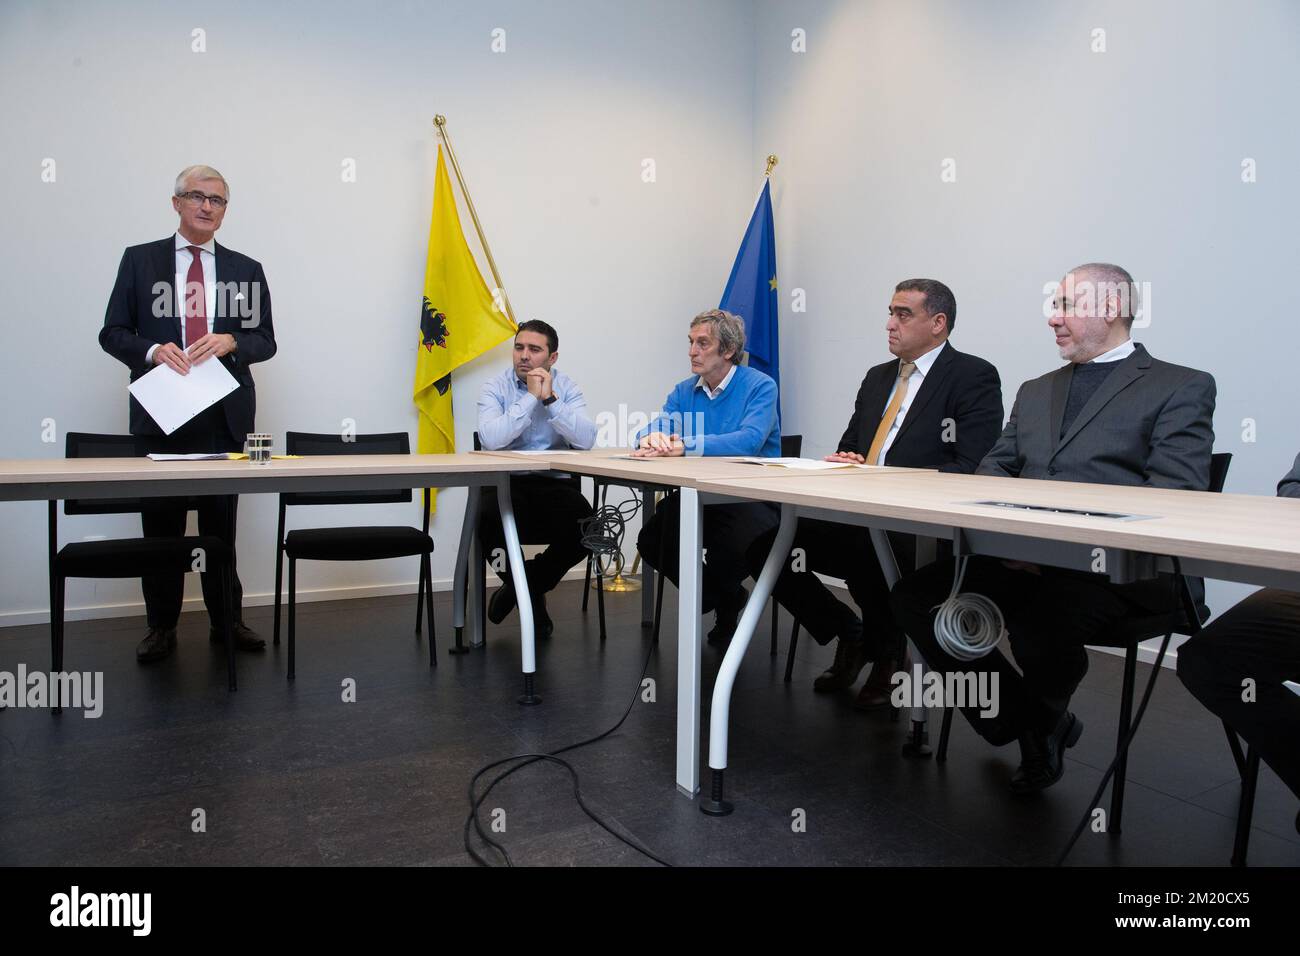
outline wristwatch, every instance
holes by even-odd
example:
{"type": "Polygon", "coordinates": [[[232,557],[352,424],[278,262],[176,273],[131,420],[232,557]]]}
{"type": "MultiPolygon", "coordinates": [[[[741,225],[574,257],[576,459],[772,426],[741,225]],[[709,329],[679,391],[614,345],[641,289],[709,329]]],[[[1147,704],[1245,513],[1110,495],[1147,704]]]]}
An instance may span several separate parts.
{"type": "Polygon", "coordinates": [[[548,406],[552,404],[557,400],[557,396],[553,394],[540,403],[544,406],[548,406]]]}

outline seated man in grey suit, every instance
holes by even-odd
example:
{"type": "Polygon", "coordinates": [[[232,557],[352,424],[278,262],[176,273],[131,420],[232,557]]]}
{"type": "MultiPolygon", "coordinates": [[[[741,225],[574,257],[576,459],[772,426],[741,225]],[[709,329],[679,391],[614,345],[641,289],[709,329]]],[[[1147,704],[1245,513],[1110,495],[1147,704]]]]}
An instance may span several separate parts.
{"type": "MultiPolygon", "coordinates": [[[[1058,285],[1049,324],[1065,366],[1022,385],[1001,437],[975,470],[979,475],[1201,490],[1208,488],[1213,439],[1214,379],[1207,373],[1159,361],[1129,338],[1136,298],[1132,276],[1116,265],[1093,263],[1073,269],[1058,285]]],[[[1014,793],[1030,793],[1053,785],[1063,774],[1063,749],[1076,743],[1083,726],[1068,710],[1070,698],[1089,666],[1085,645],[1104,640],[1127,615],[1168,613],[1180,606],[1169,578],[1115,585],[1102,575],[974,556],[968,562],[962,591],[988,596],[1001,610],[1019,672],[998,649],[967,663],[945,653],[934,636],[934,610],[948,595],[953,584],[954,561],[939,562],[901,580],[890,596],[896,615],[930,666],[940,672],[974,673],[981,684],[991,676],[999,682],[999,707],[995,716],[981,717],[978,705],[962,709],[978,733],[996,746],[1019,740],[1022,760],[1010,783],[1014,793]]],[[[1192,588],[1198,603],[1203,590],[1197,580],[1192,588]]]]}
{"type": "MultiPolygon", "coordinates": [[[[1242,736],[1295,794],[1300,797],[1300,697],[1285,686],[1285,681],[1300,682],[1300,593],[1273,588],[1264,588],[1247,597],[1178,649],[1177,671],[1184,684],[1207,708],[1242,736]]],[[[1291,470],[1278,485],[1278,496],[1300,499],[1300,454],[1291,470]]],[[[1300,813],[1295,824],[1300,831],[1300,813]]]]}

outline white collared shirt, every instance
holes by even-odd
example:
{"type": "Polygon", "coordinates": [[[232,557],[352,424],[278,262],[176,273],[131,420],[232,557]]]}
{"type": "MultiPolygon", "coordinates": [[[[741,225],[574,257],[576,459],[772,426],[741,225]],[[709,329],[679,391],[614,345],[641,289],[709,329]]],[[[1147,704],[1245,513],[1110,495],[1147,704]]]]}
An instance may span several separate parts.
{"type": "Polygon", "coordinates": [[[1091,360],[1092,363],[1105,363],[1121,361],[1126,358],[1134,352],[1136,348],[1135,344],[1130,339],[1118,346],[1098,356],[1091,360]]]}
{"type": "MultiPolygon", "coordinates": [[[[901,428],[907,413],[919,390],[925,377],[929,372],[938,356],[946,346],[946,341],[915,359],[914,369],[907,381],[908,387],[893,424],[886,437],[877,460],[868,464],[878,465],[884,463],[887,454],[901,428]]],[[[897,379],[886,400],[885,408],[887,409],[898,386],[897,379]]]]}
{"type": "MultiPolygon", "coordinates": [[[[188,248],[192,243],[177,232],[174,237],[175,243],[175,312],[180,328],[181,348],[186,349],[192,343],[186,342],[186,283],[193,255],[188,248]]],[[[215,238],[199,245],[204,279],[205,311],[208,333],[213,332],[216,307],[216,291],[215,238]]],[[[146,363],[152,365],[154,352],[159,344],[155,344],[146,352],[146,363]]]]}
{"type": "Polygon", "coordinates": [[[714,400],[729,384],[734,376],[737,366],[733,364],[723,379],[716,388],[711,389],[707,384],[703,376],[697,380],[696,387],[703,389],[706,395],[710,400],[714,400]]]}

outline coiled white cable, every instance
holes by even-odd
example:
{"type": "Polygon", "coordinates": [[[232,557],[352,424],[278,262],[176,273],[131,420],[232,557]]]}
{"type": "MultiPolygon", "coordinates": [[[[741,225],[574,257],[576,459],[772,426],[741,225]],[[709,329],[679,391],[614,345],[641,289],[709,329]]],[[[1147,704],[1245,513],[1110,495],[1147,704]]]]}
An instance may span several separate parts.
{"type": "Polygon", "coordinates": [[[961,585],[965,575],[967,558],[962,556],[958,562],[952,590],[948,599],[938,606],[933,628],[936,640],[942,650],[956,660],[969,661],[983,657],[993,650],[1006,634],[1003,616],[997,605],[986,596],[973,593],[960,593],[961,585]]]}

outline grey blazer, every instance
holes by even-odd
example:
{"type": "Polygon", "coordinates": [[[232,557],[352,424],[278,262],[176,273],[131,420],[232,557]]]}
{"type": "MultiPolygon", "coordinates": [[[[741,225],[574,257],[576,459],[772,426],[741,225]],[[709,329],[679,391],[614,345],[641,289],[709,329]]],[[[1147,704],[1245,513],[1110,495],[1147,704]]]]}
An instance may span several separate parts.
{"type": "Polygon", "coordinates": [[[1300,454],[1298,454],[1291,470],[1279,483],[1277,493],[1280,496],[1300,498],[1300,454]]]}
{"type": "Polygon", "coordinates": [[[1158,361],[1139,343],[1132,354],[1122,360],[1078,415],[1064,436],[1060,433],[1074,366],[1068,365],[1021,385],[1002,435],[976,469],[978,474],[1111,484],[1206,490],[1209,484],[1216,388],[1214,379],[1209,373],[1158,361]]]}

